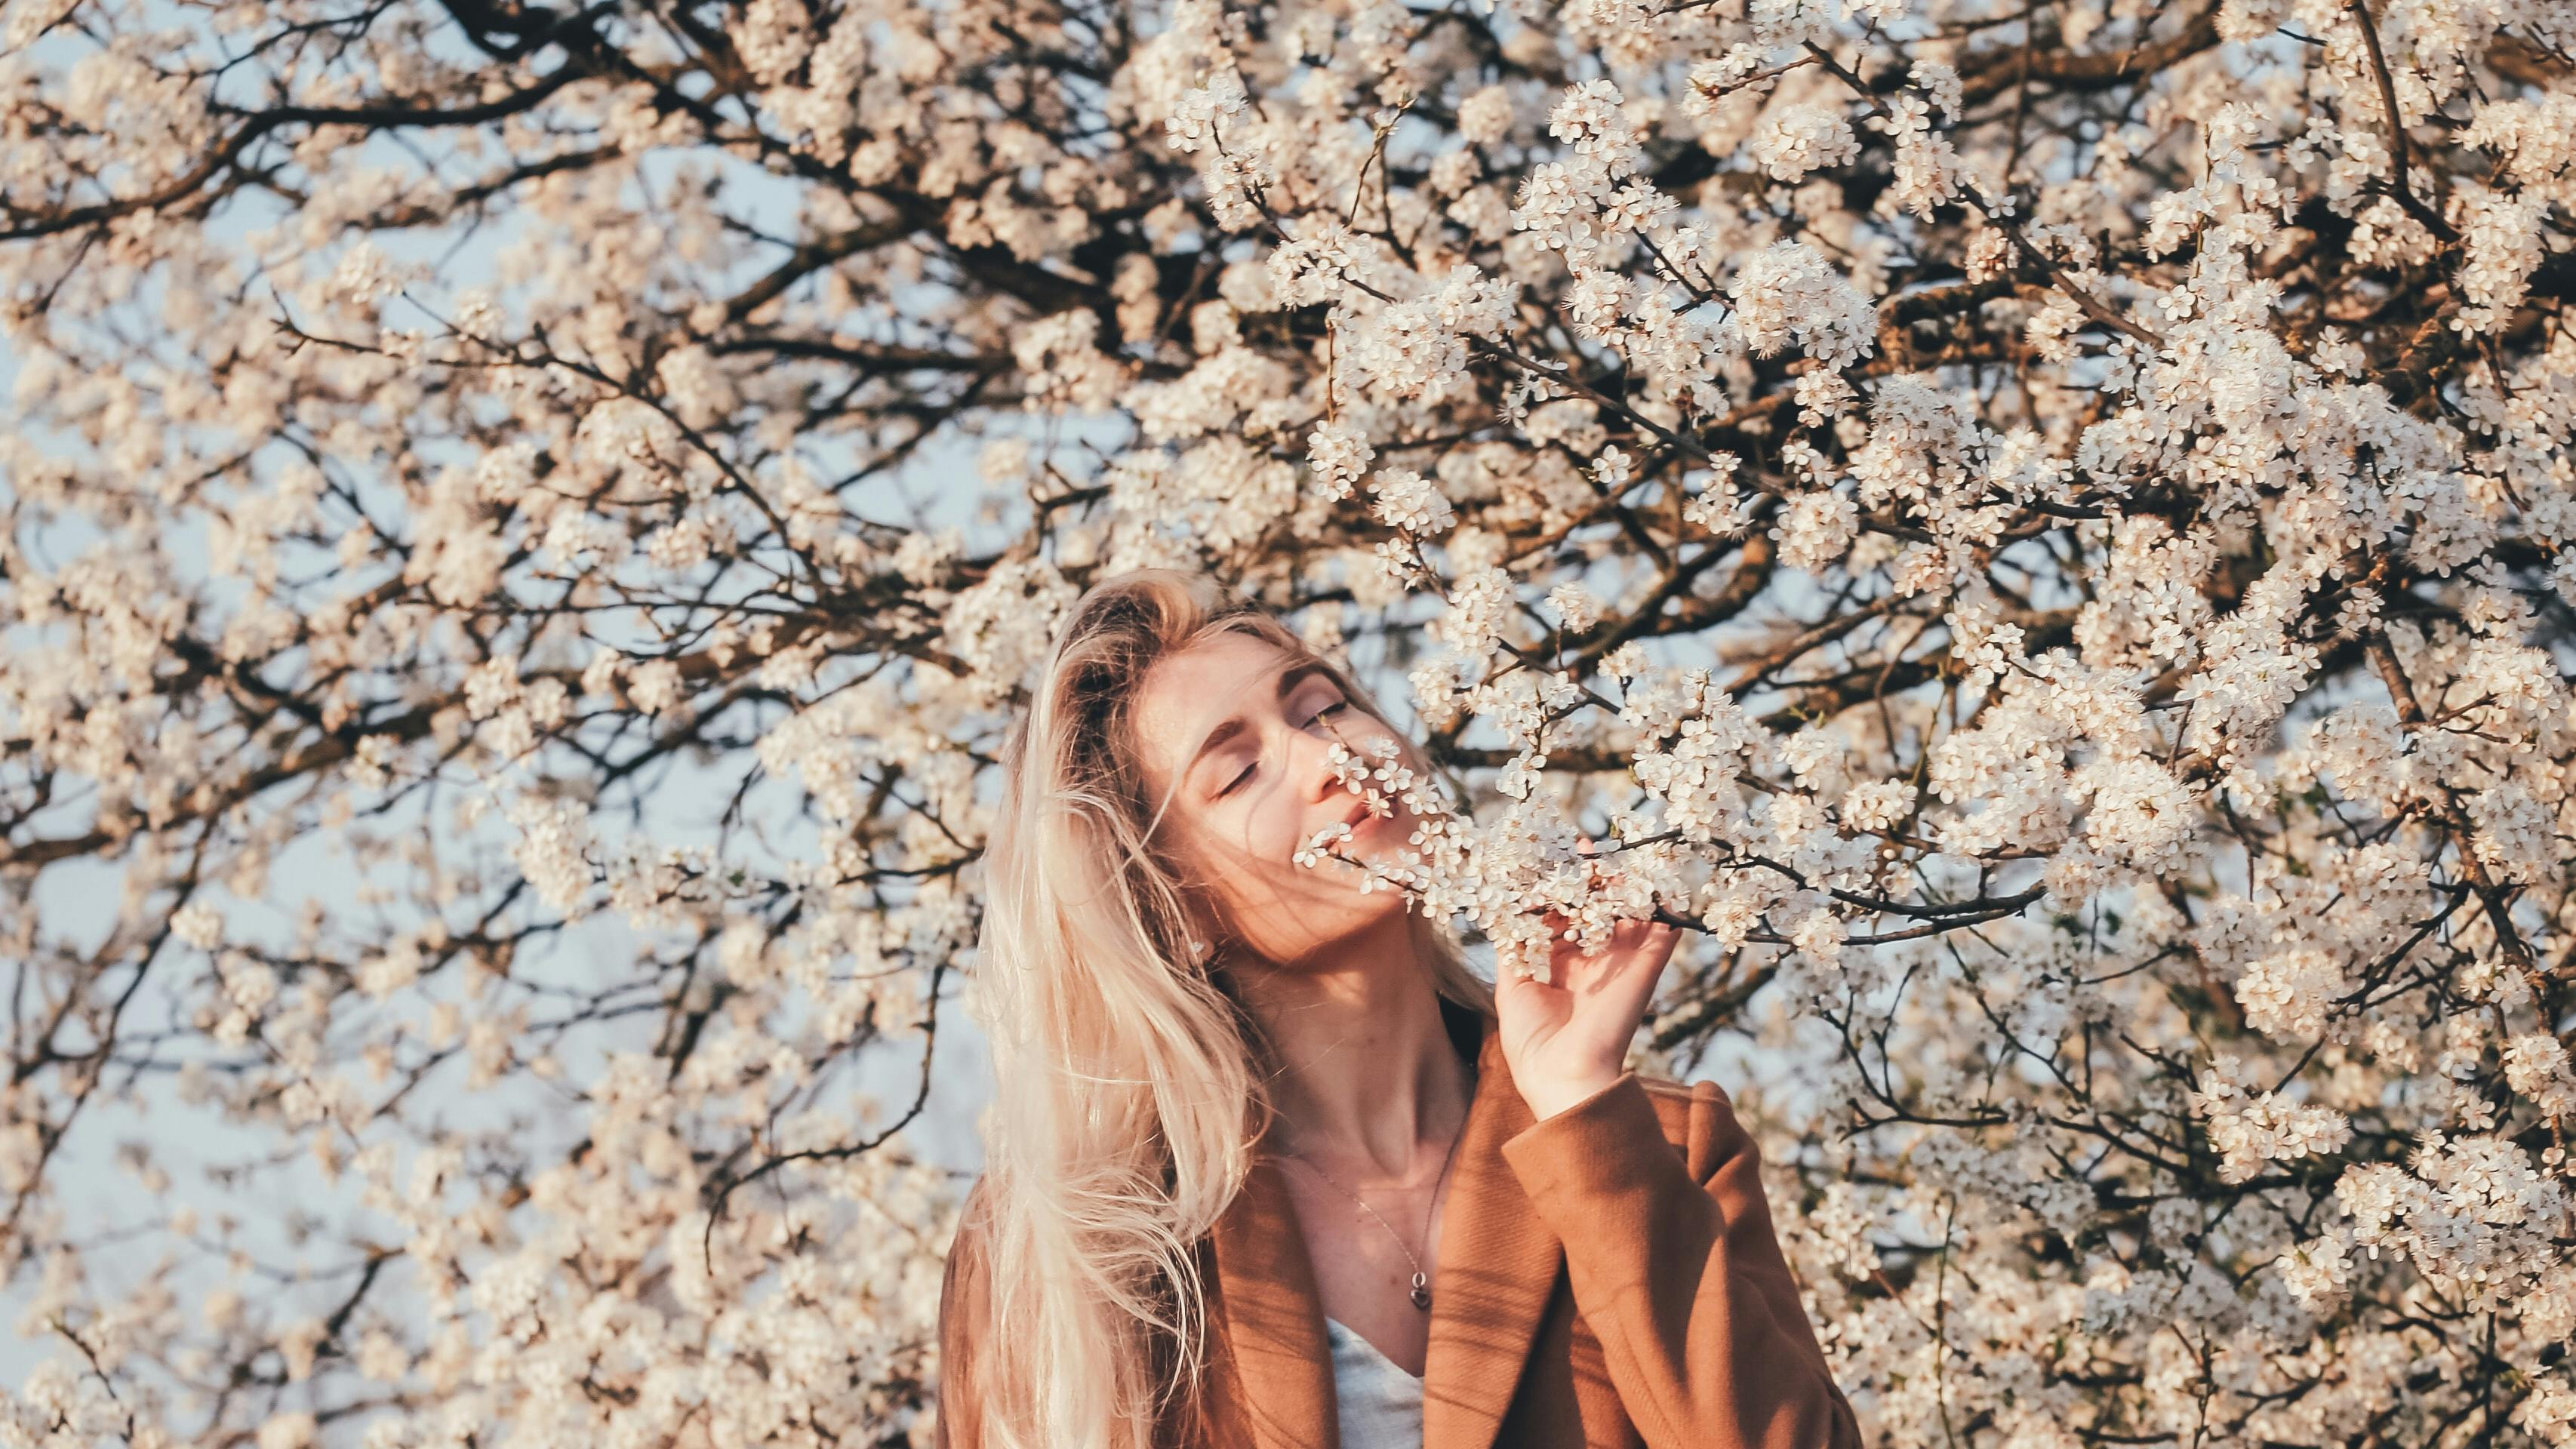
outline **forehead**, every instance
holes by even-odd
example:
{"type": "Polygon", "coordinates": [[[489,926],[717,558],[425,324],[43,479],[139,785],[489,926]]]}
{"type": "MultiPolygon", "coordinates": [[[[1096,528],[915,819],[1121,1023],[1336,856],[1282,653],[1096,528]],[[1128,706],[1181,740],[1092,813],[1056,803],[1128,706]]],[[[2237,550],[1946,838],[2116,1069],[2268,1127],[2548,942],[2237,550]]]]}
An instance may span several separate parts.
{"type": "Polygon", "coordinates": [[[1158,788],[1171,781],[1206,734],[1232,714],[1254,708],[1271,698],[1274,675],[1293,661],[1276,645],[1241,633],[1229,631],[1214,634],[1157,661],[1142,679],[1132,719],[1140,758],[1150,782],[1158,788]]]}

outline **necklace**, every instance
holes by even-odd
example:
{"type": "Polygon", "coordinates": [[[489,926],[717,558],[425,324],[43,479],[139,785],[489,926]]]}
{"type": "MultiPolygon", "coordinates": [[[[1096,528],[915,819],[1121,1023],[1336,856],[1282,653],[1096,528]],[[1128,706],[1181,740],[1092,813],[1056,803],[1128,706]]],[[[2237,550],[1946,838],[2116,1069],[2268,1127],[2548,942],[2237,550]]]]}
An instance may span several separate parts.
{"type": "MultiPolygon", "coordinates": [[[[1395,1240],[1414,1268],[1408,1296],[1418,1309],[1428,1313],[1431,1303],[1429,1279],[1420,1260],[1401,1235],[1368,1203],[1301,1153],[1291,1151],[1288,1156],[1313,1172],[1327,1183],[1357,1204],[1395,1240]]],[[[1463,1134],[1463,1119],[1459,1131],[1453,1137],[1426,1207],[1422,1237],[1426,1244],[1432,1216],[1438,1205],[1440,1192],[1463,1134]]]]}

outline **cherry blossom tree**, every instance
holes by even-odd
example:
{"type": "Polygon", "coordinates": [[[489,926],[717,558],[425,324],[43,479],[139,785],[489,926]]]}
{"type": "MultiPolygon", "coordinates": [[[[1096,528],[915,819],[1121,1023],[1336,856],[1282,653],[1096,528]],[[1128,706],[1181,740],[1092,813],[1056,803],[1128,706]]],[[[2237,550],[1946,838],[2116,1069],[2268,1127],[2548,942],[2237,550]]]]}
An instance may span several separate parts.
{"type": "Polygon", "coordinates": [[[4,0],[0,17],[0,307],[13,425],[0,434],[0,923],[13,976],[0,1127],[0,1259],[33,1359],[0,1413],[5,1444],[926,1444],[935,1295],[961,1173],[927,1138],[975,974],[980,842],[1001,731],[1062,610],[1090,580],[1146,563],[1212,568],[1374,682],[1429,743],[1441,780],[1351,776],[1444,810],[1389,881],[1518,971],[1546,903],[1593,931],[1652,914],[1693,928],[1638,1043],[1643,1065],[1720,1076],[1758,1126],[1787,1245],[1839,1377],[1883,1443],[1996,1446],[2573,1443],[2569,836],[2576,767],[2575,335],[2576,7],[2563,0],[1275,0],[1267,4],[803,0],[4,0]],[[106,1178],[142,1206],[111,1225],[74,1188],[106,1178]]]}

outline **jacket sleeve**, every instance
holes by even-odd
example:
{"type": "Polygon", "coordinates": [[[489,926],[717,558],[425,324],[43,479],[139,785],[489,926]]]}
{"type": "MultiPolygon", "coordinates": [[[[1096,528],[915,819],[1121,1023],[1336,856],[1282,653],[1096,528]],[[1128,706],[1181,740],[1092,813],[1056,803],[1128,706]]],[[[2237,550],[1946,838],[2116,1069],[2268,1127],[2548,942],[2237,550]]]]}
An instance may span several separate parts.
{"type": "Polygon", "coordinates": [[[1692,1085],[1689,1158],[1667,1141],[1645,1084],[1634,1073],[1512,1136],[1501,1149],[1538,1213],[1563,1244],[1575,1307],[1602,1345],[1608,1370],[1628,1414],[1651,1449],[1854,1449],[1861,1443],[1854,1412],[1831,1376],[1774,1233],[1759,1175],[1758,1152],[1715,1082],[1692,1085]]]}
{"type": "Polygon", "coordinates": [[[980,1192],[970,1192],[946,1261],[939,1308],[939,1385],[936,1401],[935,1449],[978,1449],[983,1439],[973,1360],[974,1351],[984,1340],[990,1305],[983,1240],[977,1225],[980,1192]]]}

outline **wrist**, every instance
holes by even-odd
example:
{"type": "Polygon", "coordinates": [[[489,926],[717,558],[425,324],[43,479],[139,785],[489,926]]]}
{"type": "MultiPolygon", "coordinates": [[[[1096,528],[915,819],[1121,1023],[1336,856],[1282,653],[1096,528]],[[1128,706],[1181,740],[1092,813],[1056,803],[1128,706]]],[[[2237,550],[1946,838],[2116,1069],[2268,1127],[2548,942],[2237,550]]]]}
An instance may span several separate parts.
{"type": "Polygon", "coordinates": [[[1564,1077],[1545,1077],[1515,1082],[1537,1121],[1544,1121],[1605,1091],[1628,1074],[1622,1069],[1613,1068],[1564,1077]]]}

